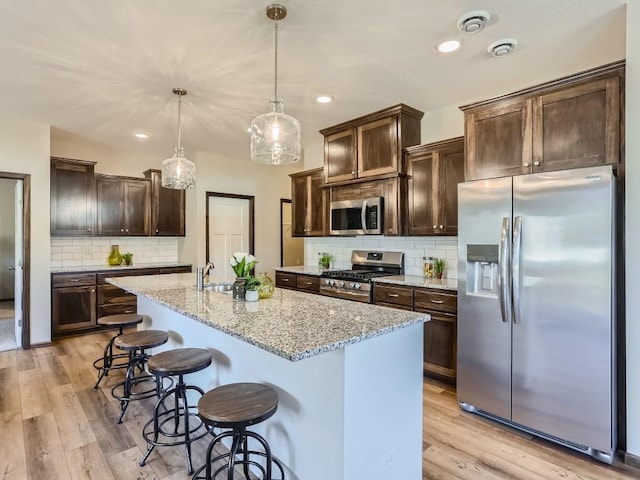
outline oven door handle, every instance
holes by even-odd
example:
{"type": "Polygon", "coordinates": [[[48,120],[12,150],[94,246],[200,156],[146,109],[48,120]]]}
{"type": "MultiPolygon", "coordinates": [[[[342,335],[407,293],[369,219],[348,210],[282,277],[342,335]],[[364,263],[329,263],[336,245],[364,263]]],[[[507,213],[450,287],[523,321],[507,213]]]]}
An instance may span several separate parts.
{"type": "Polygon", "coordinates": [[[366,215],[367,210],[368,202],[367,200],[363,200],[361,212],[361,217],[362,229],[364,233],[364,234],[368,234],[367,223],[366,225],[367,217],[367,213],[366,215]]]}

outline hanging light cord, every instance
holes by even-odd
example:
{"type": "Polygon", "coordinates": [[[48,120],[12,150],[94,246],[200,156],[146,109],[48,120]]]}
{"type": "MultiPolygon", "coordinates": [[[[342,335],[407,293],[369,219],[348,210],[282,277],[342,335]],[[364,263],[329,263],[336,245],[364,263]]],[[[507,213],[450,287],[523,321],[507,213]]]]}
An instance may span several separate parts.
{"type": "Polygon", "coordinates": [[[274,96],[275,103],[279,103],[278,96],[277,80],[278,76],[278,23],[277,18],[274,20],[275,32],[275,61],[274,86],[275,84],[274,92],[275,98],[274,96]]]}
{"type": "Polygon", "coordinates": [[[177,141],[178,147],[180,150],[181,146],[181,100],[182,94],[179,93],[178,96],[179,100],[178,109],[178,136],[177,141]]]}

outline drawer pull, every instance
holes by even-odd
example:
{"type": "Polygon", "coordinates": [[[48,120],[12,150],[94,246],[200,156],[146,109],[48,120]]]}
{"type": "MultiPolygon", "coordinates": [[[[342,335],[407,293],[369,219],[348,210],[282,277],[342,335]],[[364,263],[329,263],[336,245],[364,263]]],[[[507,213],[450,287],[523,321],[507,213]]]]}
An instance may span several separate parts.
{"type": "Polygon", "coordinates": [[[289,282],[289,278],[283,278],[282,280],[285,282],[289,282]]]}
{"type": "Polygon", "coordinates": [[[128,310],[125,310],[124,313],[127,314],[134,313],[134,310],[132,309],[128,310]]]}
{"type": "Polygon", "coordinates": [[[399,297],[399,294],[388,293],[389,298],[390,297],[394,297],[393,298],[399,297]]]}
{"type": "Polygon", "coordinates": [[[313,285],[313,282],[305,282],[306,285],[313,285]]]}
{"type": "Polygon", "coordinates": [[[431,299],[430,302],[436,304],[442,304],[445,302],[442,300],[435,300],[431,299]]]}

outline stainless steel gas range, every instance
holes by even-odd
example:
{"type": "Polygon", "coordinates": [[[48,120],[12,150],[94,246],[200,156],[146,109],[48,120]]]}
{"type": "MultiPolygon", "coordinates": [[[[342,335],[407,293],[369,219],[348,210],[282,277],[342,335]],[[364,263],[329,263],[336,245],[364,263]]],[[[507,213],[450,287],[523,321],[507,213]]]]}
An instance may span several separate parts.
{"type": "Polygon", "coordinates": [[[354,250],[351,255],[352,270],[336,270],[325,272],[320,278],[320,293],[324,295],[368,303],[372,303],[372,279],[380,276],[399,275],[404,274],[404,254],[400,252],[389,252],[354,250]]]}

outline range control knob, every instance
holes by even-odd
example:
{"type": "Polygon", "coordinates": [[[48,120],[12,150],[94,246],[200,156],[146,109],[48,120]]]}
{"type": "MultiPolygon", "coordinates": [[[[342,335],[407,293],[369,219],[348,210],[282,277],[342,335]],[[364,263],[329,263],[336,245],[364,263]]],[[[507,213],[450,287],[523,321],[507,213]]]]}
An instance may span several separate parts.
{"type": "Polygon", "coordinates": [[[353,286],[353,288],[358,289],[362,288],[361,287],[361,284],[359,283],[355,283],[353,286]]]}
{"type": "Polygon", "coordinates": [[[353,288],[351,289],[355,288],[355,283],[351,282],[350,284],[349,282],[349,288],[353,288]]]}
{"type": "Polygon", "coordinates": [[[329,279],[325,279],[324,283],[327,285],[331,285],[331,280],[329,279]]]}
{"type": "Polygon", "coordinates": [[[343,287],[345,286],[345,282],[344,281],[340,281],[338,284],[339,287],[343,287]]]}

